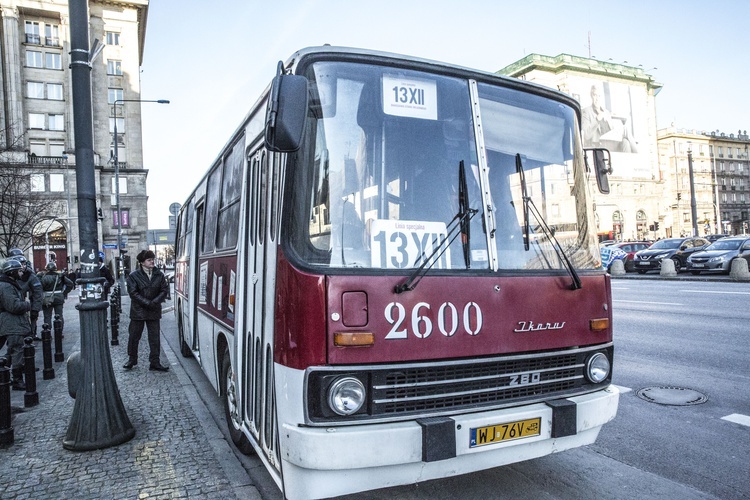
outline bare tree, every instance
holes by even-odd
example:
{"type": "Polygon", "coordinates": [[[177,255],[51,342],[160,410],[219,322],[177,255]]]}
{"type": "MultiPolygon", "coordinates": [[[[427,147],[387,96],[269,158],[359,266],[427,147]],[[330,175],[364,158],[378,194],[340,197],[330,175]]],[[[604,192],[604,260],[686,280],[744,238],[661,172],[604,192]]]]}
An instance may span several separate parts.
{"type": "Polygon", "coordinates": [[[39,190],[33,189],[36,183],[45,181],[48,168],[30,163],[25,153],[20,151],[18,143],[23,143],[21,138],[0,152],[0,256],[6,256],[9,249],[14,248],[28,249],[32,244],[34,227],[42,220],[58,218],[65,210],[63,201],[59,195],[47,193],[44,189],[39,190]]]}

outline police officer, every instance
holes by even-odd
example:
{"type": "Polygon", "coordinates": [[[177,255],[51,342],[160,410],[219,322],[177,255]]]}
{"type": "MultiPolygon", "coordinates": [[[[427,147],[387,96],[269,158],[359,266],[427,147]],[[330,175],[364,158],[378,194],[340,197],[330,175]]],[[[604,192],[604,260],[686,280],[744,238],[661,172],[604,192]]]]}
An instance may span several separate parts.
{"type": "Polygon", "coordinates": [[[7,351],[6,358],[10,359],[12,378],[12,390],[26,390],[23,378],[23,339],[31,334],[31,326],[27,312],[31,309],[31,304],[23,299],[21,290],[18,281],[24,268],[18,260],[12,259],[7,259],[0,266],[0,349],[7,342],[7,351]]]}
{"type": "Polygon", "coordinates": [[[58,272],[55,262],[51,261],[46,265],[46,273],[39,275],[47,304],[43,304],[43,308],[44,322],[52,326],[52,312],[59,317],[64,327],[63,306],[68,294],[74,287],[74,283],[68,279],[66,275],[58,272]]]}
{"type": "Polygon", "coordinates": [[[23,267],[23,271],[20,278],[17,282],[21,288],[23,298],[30,301],[31,305],[31,309],[29,313],[33,337],[36,342],[42,340],[37,334],[37,325],[39,314],[42,309],[43,295],[43,291],[41,283],[36,274],[32,272],[31,265],[24,256],[22,249],[14,248],[9,251],[9,256],[18,261],[23,267]]]}

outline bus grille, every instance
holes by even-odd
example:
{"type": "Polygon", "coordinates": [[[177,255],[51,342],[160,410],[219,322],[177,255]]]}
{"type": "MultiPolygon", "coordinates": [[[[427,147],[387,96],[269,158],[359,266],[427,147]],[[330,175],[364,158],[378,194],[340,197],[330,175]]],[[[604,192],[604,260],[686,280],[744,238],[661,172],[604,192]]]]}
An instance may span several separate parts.
{"type": "Polygon", "coordinates": [[[342,375],[353,375],[359,377],[368,389],[369,399],[367,408],[345,420],[355,420],[445,414],[480,408],[497,408],[558,398],[594,391],[609,384],[609,379],[599,384],[590,383],[584,376],[585,364],[588,357],[595,352],[605,352],[612,362],[611,343],[606,349],[601,346],[548,353],[539,353],[488,359],[402,365],[391,365],[385,368],[371,367],[365,372],[313,372],[309,381],[318,380],[308,386],[311,401],[317,400],[318,404],[312,403],[310,414],[313,421],[330,421],[343,419],[326,411],[325,391],[330,381],[342,375]]]}

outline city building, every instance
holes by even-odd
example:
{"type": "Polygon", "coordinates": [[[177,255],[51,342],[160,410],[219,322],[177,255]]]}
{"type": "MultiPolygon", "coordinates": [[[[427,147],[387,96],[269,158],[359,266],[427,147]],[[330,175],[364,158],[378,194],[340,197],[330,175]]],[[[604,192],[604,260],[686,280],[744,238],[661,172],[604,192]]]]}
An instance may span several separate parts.
{"type": "Polygon", "coordinates": [[[750,140],[746,131],[728,134],[717,131],[708,132],[682,129],[672,127],[658,131],[660,162],[669,178],[668,182],[672,204],[667,215],[675,229],[675,235],[693,233],[692,201],[690,188],[691,178],[696,201],[696,223],[698,235],[713,234],[747,234],[750,208],[750,162],[748,155],[750,140]],[[690,162],[693,170],[692,178],[690,174],[690,162]]]}
{"type": "MultiPolygon", "coordinates": [[[[61,202],[62,209],[58,215],[39,221],[34,230],[33,247],[34,266],[41,268],[54,252],[59,268],[76,268],[79,257],[76,188],[76,166],[70,62],[70,27],[68,2],[64,0],[0,0],[0,102],[0,148],[3,163],[10,164],[31,178],[31,189],[54,201],[61,202]]],[[[108,262],[112,264],[118,256],[118,222],[124,251],[132,255],[145,246],[148,223],[146,179],[148,173],[142,155],[140,69],[143,56],[149,0],[89,0],[94,157],[99,214],[98,237],[108,262]],[[116,172],[113,152],[115,138],[118,143],[119,176],[116,172]],[[115,186],[115,177],[119,177],[119,212],[115,186]]]]}
{"type": "Polygon", "coordinates": [[[603,195],[594,190],[598,233],[601,240],[630,240],[653,239],[667,235],[663,222],[669,208],[665,201],[666,184],[659,163],[656,123],[655,98],[662,86],[658,83],[642,68],[565,54],[553,57],[536,54],[532,54],[498,71],[499,74],[520,78],[560,90],[576,98],[582,106],[582,123],[584,147],[606,147],[611,153],[613,172],[610,178],[611,194],[603,195]]]}

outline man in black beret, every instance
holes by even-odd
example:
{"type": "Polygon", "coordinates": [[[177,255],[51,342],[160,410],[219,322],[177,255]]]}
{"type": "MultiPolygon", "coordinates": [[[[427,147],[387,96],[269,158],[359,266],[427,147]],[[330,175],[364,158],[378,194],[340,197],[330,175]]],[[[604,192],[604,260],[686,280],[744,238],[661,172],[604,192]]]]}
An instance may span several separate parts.
{"type": "Polygon", "coordinates": [[[137,364],[139,343],[145,326],[148,332],[150,370],[164,372],[168,371],[169,367],[162,365],[160,361],[160,321],[162,313],[161,305],[166,299],[169,293],[169,285],[165,276],[155,265],[155,254],[150,250],[142,250],[137,256],[138,268],[127,276],[127,289],[131,299],[128,350],[129,359],[124,368],[130,370],[137,364]]]}

